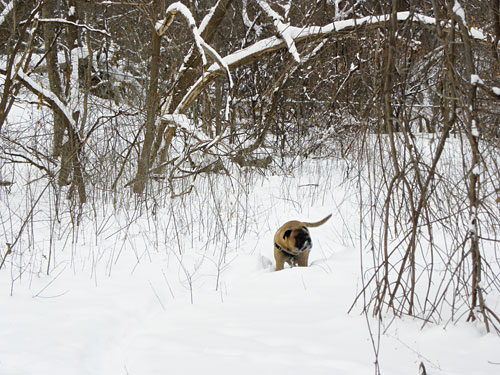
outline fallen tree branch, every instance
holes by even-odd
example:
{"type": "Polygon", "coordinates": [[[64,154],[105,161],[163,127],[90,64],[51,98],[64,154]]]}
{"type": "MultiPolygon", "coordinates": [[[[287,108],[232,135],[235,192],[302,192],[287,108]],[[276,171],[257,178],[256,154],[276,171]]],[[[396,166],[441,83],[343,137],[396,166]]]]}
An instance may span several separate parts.
{"type": "MultiPolygon", "coordinates": [[[[357,19],[351,19],[333,22],[324,26],[314,26],[302,27],[288,26],[286,35],[290,36],[295,44],[301,43],[307,40],[316,40],[338,34],[346,34],[355,30],[367,27],[385,27],[390,18],[390,14],[364,17],[357,19]]],[[[257,60],[260,56],[285,48],[289,48],[287,42],[280,37],[273,36],[254,43],[246,48],[237,51],[222,58],[230,71],[257,60]]],[[[174,113],[184,113],[203,89],[217,77],[224,73],[219,64],[212,64],[198,80],[194,83],[176,108],[174,113]]],[[[405,11],[396,13],[397,22],[405,22],[409,21],[421,24],[430,25],[436,25],[436,19],[422,14],[405,11]]],[[[471,37],[479,40],[486,41],[487,39],[484,33],[479,28],[470,28],[471,37]]],[[[452,27],[447,23],[438,25],[444,28],[452,27]]]]}

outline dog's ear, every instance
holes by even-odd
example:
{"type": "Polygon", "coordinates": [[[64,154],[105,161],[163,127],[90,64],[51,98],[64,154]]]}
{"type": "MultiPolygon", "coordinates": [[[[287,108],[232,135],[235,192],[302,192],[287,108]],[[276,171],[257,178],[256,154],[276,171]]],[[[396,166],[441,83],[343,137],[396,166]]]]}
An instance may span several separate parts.
{"type": "Polygon", "coordinates": [[[291,235],[292,231],[291,229],[287,230],[286,230],[283,236],[283,239],[285,239],[291,235]]]}

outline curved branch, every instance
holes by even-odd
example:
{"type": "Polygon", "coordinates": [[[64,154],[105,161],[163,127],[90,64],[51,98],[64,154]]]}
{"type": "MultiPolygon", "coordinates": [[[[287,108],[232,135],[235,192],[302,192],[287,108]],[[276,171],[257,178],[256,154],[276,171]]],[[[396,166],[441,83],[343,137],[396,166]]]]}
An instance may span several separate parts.
{"type": "MultiPolygon", "coordinates": [[[[319,26],[299,27],[289,26],[288,31],[288,35],[293,41],[296,44],[309,40],[310,41],[328,37],[337,34],[345,34],[361,28],[372,27],[385,27],[391,16],[389,13],[385,15],[364,17],[357,19],[351,19],[334,22],[323,26],[319,26]]],[[[237,51],[223,58],[230,71],[247,64],[256,60],[261,56],[284,48],[288,48],[288,43],[280,37],[273,36],[268,38],[261,40],[246,48],[237,51]]],[[[203,89],[218,76],[223,74],[222,69],[219,64],[212,64],[202,76],[193,84],[175,110],[174,113],[184,113],[203,89]]],[[[403,22],[410,21],[415,23],[431,25],[436,25],[436,19],[422,14],[405,11],[396,13],[397,22],[403,22]]],[[[470,33],[473,38],[486,41],[487,39],[482,31],[476,28],[471,28],[470,33]]],[[[440,27],[451,27],[447,23],[440,27]]]]}
{"type": "MultiPolygon", "coordinates": [[[[43,98],[52,108],[57,110],[65,117],[66,121],[77,141],[80,145],[80,139],[78,133],[76,124],[73,118],[69,109],[52,91],[44,89],[43,87],[32,79],[21,69],[17,72],[16,79],[18,80],[28,89],[40,98],[43,98]]],[[[7,74],[7,70],[0,66],[0,74],[5,75],[7,74]]]]}
{"type": "Polygon", "coordinates": [[[109,38],[111,38],[110,34],[104,30],[98,29],[93,28],[85,24],[81,24],[64,19],[56,18],[43,18],[38,20],[39,23],[57,23],[74,26],[80,28],[82,28],[88,31],[98,33],[105,36],[109,38]]]}
{"type": "Polygon", "coordinates": [[[180,13],[186,20],[193,34],[195,42],[202,58],[203,64],[204,65],[207,63],[205,53],[201,46],[205,43],[201,37],[193,17],[190,10],[183,4],[179,2],[175,2],[168,7],[166,11],[166,17],[162,20],[157,23],[155,28],[157,33],[161,38],[173,21],[177,13],[180,13]]]}

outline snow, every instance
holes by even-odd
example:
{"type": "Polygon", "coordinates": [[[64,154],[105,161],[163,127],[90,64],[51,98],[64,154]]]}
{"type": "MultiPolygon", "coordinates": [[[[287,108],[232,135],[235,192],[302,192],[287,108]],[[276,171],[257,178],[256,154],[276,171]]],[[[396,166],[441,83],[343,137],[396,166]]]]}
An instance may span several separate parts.
{"type": "Polygon", "coordinates": [[[202,64],[206,66],[207,62],[206,56],[204,50],[205,49],[201,47],[203,46],[204,47],[207,46],[199,34],[195,26],[193,29],[192,27],[195,43],[200,53],[200,55],[202,59],[202,64]]]}
{"type": "Polygon", "coordinates": [[[200,23],[199,28],[198,28],[200,33],[203,33],[211,19],[212,19],[218,6],[221,0],[218,0],[217,2],[204,17],[200,23]]]}
{"type": "MultiPolygon", "coordinates": [[[[476,226],[477,218],[475,215],[471,215],[470,219],[469,220],[468,229],[470,233],[475,234],[476,232],[476,226]]],[[[476,165],[475,169],[477,167],[476,165]]]]}
{"type": "Polygon", "coordinates": [[[465,25],[466,27],[467,24],[465,16],[465,12],[458,0],[454,0],[454,5],[452,10],[462,21],[463,25],[465,25]]]}
{"type": "MultiPolygon", "coordinates": [[[[196,91],[197,87],[206,83],[210,76],[214,76],[220,69],[234,69],[240,62],[250,58],[282,47],[282,43],[285,43],[289,51],[297,62],[302,62],[295,46],[295,42],[299,39],[324,36],[334,32],[362,25],[380,24],[388,21],[391,15],[369,16],[338,21],[322,26],[317,26],[297,27],[282,23],[281,18],[277,13],[273,11],[265,1],[260,0],[259,5],[273,18],[275,26],[281,34],[280,37],[274,36],[260,40],[245,48],[234,52],[228,55],[223,58],[225,65],[218,62],[211,64],[204,73],[191,87],[174,112],[178,113],[183,111],[189,101],[191,94],[196,91]]],[[[422,14],[403,11],[396,14],[398,21],[405,21],[410,19],[423,24],[436,24],[436,19],[422,14]]],[[[477,39],[486,41],[486,37],[481,30],[471,27],[469,31],[471,36],[477,39]]],[[[162,21],[157,24],[157,30],[160,30],[165,21],[162,21]]]]}
{"type": "Polygon", "coordinates": [[[14,0],[12,0],[7,4],[0,14],[0,25],[4,23],[6,18],[13,9],[14,7],[14,0]]]}
{"type": "Polygon", "coordinates": [[[70,77],[70,84],[71,90],[70,88],[69,106],[72,113],[76,113],[78,111],[79,103],[79,56],[82,54],[78,47],[70,49],[71,74],[70,77]]]}
{"type": "Polygon", "coordinates": [[[471,84],[475,86],[479,83],[480,84],[484,84],[484,83],[481,78],[477,75],[476,74],[472,74],[471,77],[471,81],[470,79],[471,84]]]}
{"type": "Polygon", "coordinates": [[[20,79],[27,83],[31,87],[39,93],[44,97],[53,102],[61,111],[64,115],[68,121],[71,127],[76,130],[76,125],[71,113],[66,105],[50,90],[44,88],[32,79],[20,69],[16,72],[20,79]]]}
{"type": "Polygon", "coordinates": [[[466,20],[465,12],[463,8],[458,0],[454,0],[454,5],[452,10],[455,15],[459,18],[466,29],[471,36],[476,39],[486,41],[488,40],[488,38],[482,30],[478,28],[474,27],[469,27],[469,26],[466,20]]]}
{"type": "MultiPolygon", "coordinates": [[[[0,303],[1,307],[0,344],[0,373],[52,375],[83,374],[213,374],[372,374],[375,359],[366,319],[359,306],[348,315],[348,310],[361,287],[359,253],[350,237],[356,236],[358,219],[357,206],[351,189],[337,185],[343,169],[326,160],[309,162],[292,176],[255,177],[245,181],[245,208],[241,210],[239,196],[224,186],[224,180],[203,179],[196,187],[201,196],[184,202],[176,210],[175,201],[166,201],[155,216],[137,214],[137,210],[124,208],[116,211],[104,203],[97,208],[102,214],[93,222],[84,218],[77,230],[78,243],[72,243],[65,228],[50,240],[45,220],[36,219],[31,225],[37,240],[36,250],[24,258],[8,257],[8,266],[0,270],[0,303]],[[314,244],[309,268],[288,268],[279,272],[273,271],[272,240],[275,229],[287,219],[316,220],[331,212],[336,219],[311,230],[314,244]],[[232,213],[215,234],[207,229],[205,209],[211,199],[203,192],[215,190],[221,209],[232,213]],[[191,229],[179,232],[178,243],[169,242],[171,208],[179,222],[191,229]],[[56,260],[49,277],[41,266],[51,241],[56,260]],[[235,236],[234,217],[244,216],[246,223],[239,236],[235,236]],[[183,220],[183,210],[191,212],[191,223],[183,220]],[[210,244],[213,235],[225,238],[222,242],[210,244]]],[[[480,325],[464,323],[422,326],[422,321],[407,318],[394,320],[389,316],[381,327],[379,360],[383,375],[416,374],[422,361],[431,375],[459,374],[492,375],[498,373],[498,337],[494,334],[485,334],[480,325]]],[[[11,207],[23,202],[23,189],[9,197],[11,207]]],[[[368,321],[377,338],[377,321],[369,316],[368,321]]],[[[0,210],[4,222],[7,208],[2,200],[0,210]]],[[[185,117],[175,117],[181,123],[185,117]]]]}
{"type": "Polygon", "coordinates": [[[68,19],[58,18],[42,18],[38,20],[41,23],[60,23],[70,25],[72,25],[76,27],[80,27],[92,32],[99,33],[107,37],[111,38],[111,36],[107,31],[99,29],[96,29],[85,24],[81,24],[67,20],[68,19]]]}
{"type": "Polygon", "coordinates": [[[365,1],[366,0],[357,0],[354,4],[352,3],[343,4],[343,5],[342,9],[340,6],[341,0],[327,0],[327,3],[333,4],[335,8],[335,18],[334,18],[336,21],[344,19],[353,14],[360,4],[361,3],[365,1]]]}
{"type": "Polygon", "coordinates": [[[300,57],[296,48],[294,39],[290,24],[284,23],[277,21],[276,23],[275,21],[275,26],[278,32],[281,36],[285,42],[288,48],[290,53],[294,58],[296,62],[300,63],[301,61],[300,57]]]}
{"type": "Polygon", "coordinates": [[[161,118],[162,121],[167,121],[165,122],[174,124],[179,127],[185,129],[188,134],[196,134],[198,131],[194,122],[185,115],[181,114],[163,114],[161,118]]]}
{"type": "Polygon", "coordinates": [[[155,26],[156,31],[161,35],[165,32],[169,25],[171,21],[170,17],[175,14],[180,13],[184,17],[190,28],[196,28],[196,23],[189,9],[185,5],[180,2],[174,2],[167,8],[166,13],[166,18],[157,22],[155,26]]]}
{"type": "Polygon", "coordinates": [[[498,87],[492,87],[492,89],[495,95],[499,96],[500,98],[500,88],[498,87]]]}
{"type": "Polygon", "coordinates": [[[242,18],[244,25],[248,28],[248,32],[253,29],[255,30],[255,35],[260,36],[262,32],[262,27],[255,22],[256,21],[251,21],[248,15],[247,8],[247,0],[242,0],[242,18]]]}
{"type": "MultiPolygon", "coordinates": [[[[390,15],[382,15],[380,16],[369,16],[353,19],[338,21],[322,26],[317,26],[297,27],[289,25],[284,25],[282,31],[286,30],[285,36],[289,42],[285,42],[289,49],[292,41],[294,45],[296,39],[303,38],[325,36],[333,32],[342,30],[364,24],[376,24],[385,22],[389,19],[390,15]]],[[[261,40],[243,49],[239,50],[224,57],[224,60],[229,67],[250,56],[262,53],[266,51],[278,48],[282,44],[284,40],[275,36],[261,40]]],[[[435,24],[435,18],[416,13],[405,12],[397,12],[397,20],[402,21],[408,20],[411,16],[417,22],[425,24],[435,24]]],[[[212,64],[207,71],[206,75],[218,70],[218,64],[212,64]]],[[[479,39],[485,40],[484,36],[481,34],[479,39]]],[[[199,82],[204,81],[201,78],[199,82]]]]}
{"type": "Polygon", "coordinates": [[[167,9],[166,13],[169,14],[173,12],[180,12],[185,19],[190,27],[196,27],[196,23],[189,9],[183,4],[179,2],[175,2],[170,5],[167,9]]]}
{"type": "MultiPolygon", "coordinates": [[[[221,68],[225,69],[230,83],[230,87],[232,87],[233,83],[231,75],[229,69],[220,56],[216,51],[201,38],[201,33],[203,33],[207,26],[210,21],[214,15],[216,10],[219,5],[220,0],[210,9],[210,10],[204,17],[199,26],[198,31],[199,37],[197,47],[199,46],[199,39],[202,39],[202,45],[212,56],[219,64],[221,68]]],[[[185,55],[183,63],[179,69],[179,73],[186,69],[186,65],[193,53],[193,49],[189,49],[191,50],[185,55]]],[[[165,31],[166,24],[167,20],[165,19],[157,23],[156,30],[162,35],[165,31]]],[[[191,14],[189,22],[194,22],[191,24],[195,26],[194,19],[191,14]]],[[[189,12],[189,10],[184,10],[185,13],[189,12]]],[[[167,10],[167,14],[169,14],[168,9],[167,10]]],[[[200,52],[204,55],[203,51],[200,52]]],[[[178,5],[174,5],[174,9],[175,7],[178,5]]]]}
{"type": "Polygon", "coordinates": [[[160,36],[164,34],[169,25],[172,20],[172,16],[179,13],[184,17],[188,25],[191,30],[197,47],[201,56],[203,65],[207,64],[205,49],[208,49],[211,54],[215,52],[216,56],[217,54],[207,43],[206,44],[200,34],[193,16],[190,10],[185,5],[180,2],[174,2],[167,8],[166,13],[167,17],[164,19],[157,22],[155,26],[156,30],[160,36]]]}
{"type": "Polygon", "coordinates": [[[193,33],[194,39],[201,56],[203,64],[204,66],[207,63],[206,58],[204,51],[202,47],[205,43],[201,37],[199,32],[196,26],[196,23],[189,9],[183,4],[179,2],[175,2],[168,7],[166,12],[167,14],[179,12],[186,20],[193,33]]]}
{"type": "Polygon", "coordinates": [[[288,23],[284,23],[282,17],[270,7],[268,3],[264,0],[257,0],[257,2],[266,14],[273,19],[274,25],[279,34],[286,44],[290,53],[299,64],[301,60],[295,45],[294,34],[291,25],[288,23]]]}
{"type": "Polygon", "coordinates": [[[230,104],[232,99],[230,95],[227,95],[227,97],[224,116],[225,121],[229,121],[230,111],[230,104]]]}
{"type": "MultiPolygon", "coordinates": [[[[430,375],[493,375],[499,372],[499,339],[494,333],[486,334],[481,323],[449,322],[444,316],[442,324],[427,323],[408,317],[395,319],[386,311],[382,323],[370,315],[363,315],[359,304],[348,314],[355,297],[363,287],[361,268],[361,251],[357,249],[360,215],[355,188],[338,184],[345,179],[342,160],[307,160],[290,175],[240,173],[229,176],[198,176],[192,197],[177,199],[155,197],[155,213],[128,202],[122,206],[95,200],[82,216],[80,225],[71,226],[69,215],[62,209],[56,218],[50,217],[51,197],[45,194],[28,222],[29,237],[17,246],[0,271],[0,374],[16,375],[185,374],[361,374],[372,373],[377,359],[383,375],[416,374],[422,362],[430,375]],[[314,244],[310,267],[286,269],[275,273],[272,242],[275,229],[288,219],[316,220],[333,212],[334,218],[321,227],[311,229],[314,244]],[[50,275],[46,273],[48,256],[52,259],[50,275]],[[373,344],[381,351],[376,359],[373,344]]],[[[241,59],[282,44],[284,39],[290,51],[295,39],[316,33],[326,33],[363,23],[381,22],[381,17],[339,21],[325,27],[295,28],[279,20],[280,36],[266,39],[223,59],[201,41],[193,18],[186,17],[200,45],[215,55],[216,62],[206,72],[226,69],[241,59]]],[[[36,197],[47,180],[31,178],[31,184],[16,183],[8,189],[0,188],[0,257],[5,254],[4,244],[15,238],[30,206],[26,199],[26,188],[36,197]]],[[[58,106],[75,128],[71,111],[77,102],[66,105],[20,70],[19,77],[58,106]]],[[[181,113],[162,117],[191,133],[199,132],[194,122],[181,113]]],[[[494,310],[498,312],[500,297],[493,293],[487,297],[494,310]]],[[[433,23],[430,17],[414,15],[420,22],[433,23]]],[[[78,49],[73,49],[72,59],[76,73],[78,49]]],[[[173,7],[186,15],[181,3],[173,3],[173,7]]],[[[464,229],[477,230],[472,219],[464,229]]],[[[471,76],[471,84],[481,82],[478,76],[471,76]]],[[[480,165],[475,165],[471,173],[480,174],[480,165]]],[[[325,45],[322,41],[311,54],[315,54],[325,45]]],[[[406,19],[410,14],[398,13],[398,19],[406,19]]],[[[229,113],[229,94],[226,106],[226,120],[229,113]]],[[[438,243],[440,233],[432,233],[438,243]]],[[[351,63],[350,72],[358,67],[351,63]]],[[[222,134],[206,147],[221,139],[222,134]]],[[[492,89],[500,96],[500,88],[492,89]]]]}
{"type": "Polygon", "coordinates": [[[259,5],[268,16],[272,18],[274,22],[279,21],[283,21],[282,17],[276,12],[275,12],[267,2],[266,0],[257,0],[258,5],[259,5]]]}
{"type": "Polygon", "coordinates": [[[229,86],[230,89],[233,88],[234,83],[233,82],[229,67],[228,66],[224,60],[218,53],[216,50],[202,40],[201,41],[200,45],[201,44],[208,52],[214,59],[219,66],[226,71],[226,74],[228,78],[229,86]]]}
{"type": "MultiPolygon", "coordinates": [[[[273,36],[257,42],[248,47],[244,48],[224,57],[227,65],[230,66],[240,60],[242,60],[249,56],[256,54],[264,50],[274,48],[272,47],[278,46],[282,43],[281,39],[273,36]]],[[[208,68],[208,70],[215,70],[216,66],[213,65],[208,68]]]]}
{"type": "Polygon", "coordinates": [[[472,136],[477,137],[479,137],[479,130],[477,126],[476,120],[473,119],[471,122],[471,132],[472,136]]]}
{"type": "Polygon", "coordinates": [[[179,126],[184,127],[189,130],[191,127],[191,122],[187,116],[186,115],[182,115],[176,114],[178,115],[170,114],[165,114],[162,116],[162,120],[169,122],[175,123],[179,126]]]}

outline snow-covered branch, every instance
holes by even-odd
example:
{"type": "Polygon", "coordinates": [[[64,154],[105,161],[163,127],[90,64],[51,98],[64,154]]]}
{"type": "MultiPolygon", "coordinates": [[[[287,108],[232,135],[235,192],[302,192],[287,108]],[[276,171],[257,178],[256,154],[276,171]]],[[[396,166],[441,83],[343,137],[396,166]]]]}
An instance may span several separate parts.
{"type": "MultiPolygon", "coordinates": [[[[208,24],[214,15],[216,9],[218,5],[218,2],[205,16],[201,22],[198,30],[200,34],[204,32],[208,24]]],[[[173,16],[170,21],[166,19],[159,22],[156,29],[160,36],[163,35],[166,30],[170,24],[173,20],[173,16]],[[162,25],[159,27],[163,27],[166,29],[161,31],[157,30],[159,25],[162,25]]],[[[186,65],[191,58],[192,58],[194,49],[192,47],[185,57],[183,63],[177,72],[181,72],[186,69],[186,65]]]]}
{"type": "MultiPolygon", "coordinates": [[[[27,88],[39,97],[45,100],[60,111],[66,119],[69,125],[73,130],[74,135],[78,136],[77,128],[71,112],[67,105],[62,102],[51,90],[46,89],[34,80],[21,69],[19,69],[16,74],[16,78],[27,88]]],[[[0,74],[7,74],[7,71],[2,67],[0,67],[0,74]]]]}
{"type": "Polygon", "coordinates": [[[204,17],[200,23],[199,28],[198,27],[200,34],[204,32],[211,19],[213,18],[221,0],[219,0],[210,10],[204,17]]]}
{"type": "MultiPolygon", "coordinates": [[[[217,65],[222,69],[225,70],[231,87],[233,86],[233,82],[231,76],[229,68],[218,52],[205,42],[201,36],[194,19],[189,9],[183,4],[179,2],[175,2],[168,7],[166,12],[167,16],[156,24],[156,30],[159,36],[163,35],[171,24],[176,14],[179,13],[185,18],[193,34],[197,46],[203,61],[203,65],[206,65],[207,61],[206,60],[205,51],[215,60],[217,65]]],[[[212,8],[212,13],[216,9],[212,8]]],[[[202,27],[205,28],[205,23],[202,27]]],[[[208,23],[207,19],[206,23],[208,23]]]]}
{"type": "Polygon", "coordinates": [[[273,19],[274,25],[279,34],[286,44],[288,49],[290,53],[299,64],[300,62],[300,57],[296,48],[295,41],[292,35],[292,26],[288,23],[284,23],[282,17],[270,7],[268,3],[264,0],[256,0],[259,5],[268,16],[273,19]]]}
{"type": "Polygon", "coordinates": [[[11,1],[11,2],[7,4],[7,5],[3,10],[0,15],[0,25],[3,24],[6,18],[14,8],[14,0],[11,1]]]}
{"type": "Polygon", "coordinates": [[[189,9],[183,4],[179,2],[175,2],[168,7],[166,11],[166,17],[162,20],[157,22],[156,27],[156,31],[160,37],[163,35],[174,20],[176,14],[179,13],[185,18],[193,34],[194,39],[200,53],[204,65],[207,63],[206,58],[204,51],[202,47],[205,43],[201,37],[195,21],[189,9]]]}
{"type": "Polygon", "coordinates": [[[231,75],[230,70],[227,64],[223,58],[217,53],[217,51],[207,44],[203,42],[203,46],[207,51],[209,54],[216,62],[220,67],[221,68],[225,70],[228,78],[229,83],[229,87],[232,88],[233,86],[233,81],[231,75]]]}
{"type": "Polygon", "coordinates": [[[98,33],[110,38],[112,38],[110,34],[104,30],[98,29],[93,28],[85,24],[82,24],[59,18],[42,18],[44,19],[39,19],[38,22],[43,23],[57,23],[69,25],[74,26],[85,29],[86,30],[92,32],[98,33]]]}
{"type": "Polygon", "coordinates": [[[465,16],[465,12],[458,0],[455,0],[454,3],[453,9],[452,10],[455,15],[460,19],[465,26],[467,26],[467,24],[465,16]]]}
{"type": "Polygon", "coordinates": [[[361,3],[365,1],[366,0],[357,0],[356,3],[352,4],[351,2],[344,2],[340,0],[328,0],[327,2],[333,5],[334,5],[335,11],[335,15],[334,20],[337,21],[345,19],[349,16],[353,14],[356,9],[361,3]],[[343,7],[341,7],[341,3],[343,3],[343,7]]]}
{"type": "MultiPolygon", "coordinates": [[[[335,33],[345,33],[363,27],[379,27],[384,26],[391,16],[390,14],[375,16],[369,16],[338,21],[322,26],[314,26],[300,27],[288,26],[287,30],[287,34],[292,40],[296,44],[307,39],[312,40],[327,37],[335,33]]],[[[228,55],[223,59],[225,63],[231,71],[254,60],[260,56],[289,46],[289,44],[281,37],[272,36],[261,40],[245,48],[228,55]]],[[[199,79],[195,82],[177,107],[174,113],[183,113],[196,97],[204,86],[210,82],[216,77],[222,73],[222,69],[219,64],[212,64],[199,79]]],[[[421,24],[436,25],[436,19],[422,14],[405,11],[403,12],[397,12],[397,22],[405,22],[409,21],[421,24]]],[[[479,29],[471,27],[470,30],[471,37],[478,40],[486,41],[486,37],[483,32],[479,29]]],[[[448,27],[445,23],[442,27],[448,27]]]]}
{"type": "Polygon", "coordinates": [[[470,81],[471,84],[480,88],[486,92],[491,96],[495,98],[500,99],[500,88],[498,87],[491,87],[485,84],[483,80],[477,75],[473,74],[470,81]]]}
{"type": "Polygon", "coordinates": [[[247,0],[242,0],[242,18],[244,25],[248,28],[247,35],[250,30],[254,29],[257,36],[260,36],[262,32],[262,27],[256,23],[257,18],[259,17],[260,13],[256,16],[254,21],[251,21],[248,15],[247,8],[247,0]]]}

